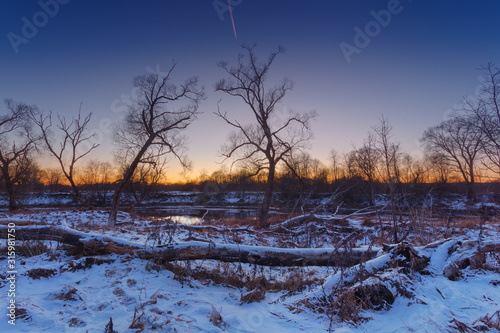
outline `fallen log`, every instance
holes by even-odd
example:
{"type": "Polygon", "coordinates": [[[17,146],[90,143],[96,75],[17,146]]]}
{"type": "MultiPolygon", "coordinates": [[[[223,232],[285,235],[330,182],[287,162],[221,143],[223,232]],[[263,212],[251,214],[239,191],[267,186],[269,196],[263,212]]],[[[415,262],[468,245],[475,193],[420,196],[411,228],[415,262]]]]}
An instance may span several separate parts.
{"type": "MultiPolygon", "coordinates": [[[[372,258],[376,255],[378,249],[371,249],[355,248],[348,250],[341,248],[279,248],[231,244],[221,244],[210,242],[203,242],[195,241],[171,243],[165,245],[153,247],[148,245],[144,245],[113,237],[102,235],[88,234],[71,229],[52,226],[36,227],[17,227],[15,232],[16,240],[45,240],[56,241],[76,247],[75,253],[85,256],[107,254],[112,253],[123,254],[127,253],[134,254],[142,259],[152,259],[162,262],[185,260],[195,260],[212,259],[227,262],[237,262],[268,266],[339,266],[348,267],[372,258]]],[[[0,229],[0,239],[8,239],[7,227],[0,229]]]]}

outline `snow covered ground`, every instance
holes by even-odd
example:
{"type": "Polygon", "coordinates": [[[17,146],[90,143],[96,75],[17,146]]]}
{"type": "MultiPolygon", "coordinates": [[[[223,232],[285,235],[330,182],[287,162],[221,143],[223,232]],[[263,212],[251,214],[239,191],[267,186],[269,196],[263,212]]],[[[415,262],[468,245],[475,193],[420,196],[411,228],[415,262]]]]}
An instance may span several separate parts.
{"type": "MultiPolygon", "coordinates": [[[[476,221],[457,221],[423,220],[424,214],[405,226],[414,231],[407,238],[414,245],[415,255],[427,259],[424,269],[414,270],[412,262],[404,262],[404,258],[395,256],[394,250],[379,253],[378,257],[363,265],[344,270],[330,267],[289,268],[285,267],[256,267],[249,264],[222,263],[212,260],[200,260],[162,265],[127,254],[123,255],[114,254],[92,257],[75,257],[62,244],[46,241],[47,249],[31,248],[31,255],[21,255],[22,242],[17,242],[15,298],[17,315],[14,326],[8,323],[9,288],[7,251],[2,250],[1,261],[0,303],[3,307],[3,318],[0,322],[0,332],[103,332],[111,317],[116,332],[328,332],[423,332],[498,331],[493,327],[496,320],[500,325],[500,260],[498,252],[487,253],[483,261],[474,259],[466,265],[464,259],[473,258],[478,247],[500,242],[500,226],[498,215],[492,216],[481,226],[476,221]],[[372,285],[385,282],[394,297],[393,304],[386,304],[379,310],[362,308],[356,321],[341,321],[324,301],[323,296],[333,298],[340,285],[351,287],[372,285]],[[444,277],[443,272],[455,263],[462,265],[455,280],[444,277]],[[259,291],[263,294],[249,303],[244,301],[248,295],[259,291]],[[203,272],[217,273],[220,278],[213,278],[203,272]],[[268,287],[266,291],[258,287],[260,283],[268,287]],[[426,244],[442,240],[434,246],[426,244]],[[269,286],[284,286],[281,290],[269,286]]],[[[260,232],[251,226],[246,226],[236,234],[221,226],[200,229],[175,227],[125,213],[120,213],[118,227],[112,230],[106,228],[107,214],[105,210],[83,209],[44,209],[0,214],[0,223],[4,229],[12,222],[16,227],[49,225],[114,239],[123,243],[152,248],[168,241],[179,243],[192,240],[229,244],[282,247],[333,247],[349,239],[351,247],[370,246],[382,234],[376,217],[361,216],[342,220],[326,219],[285,226],[287,231],[260,232]]],[[[383,220],[383,226],[389,227],[391,222],[383,220]]]]}

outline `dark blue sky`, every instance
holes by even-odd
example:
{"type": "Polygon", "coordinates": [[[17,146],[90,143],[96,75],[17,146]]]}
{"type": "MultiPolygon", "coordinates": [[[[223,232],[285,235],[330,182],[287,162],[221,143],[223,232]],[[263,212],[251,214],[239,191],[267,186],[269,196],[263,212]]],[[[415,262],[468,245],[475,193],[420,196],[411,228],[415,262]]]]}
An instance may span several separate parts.
{"type": "Polygon", "coordinates": [[[178,64],[174,76],[180,81],[197,74],[209,95],[199,110],[204,112],[188,131],[191,143],[190,155],[195,163],[194,177],[202,167],[212,171],[220,160],[216,152],[230,130],[213,113],[220,98],[225,109],[244,115],[249,110],[235,100],[213,92],[213,83],[224,76],[215,64],[220,60],[235,61],[243,43],[257,43],[257,55],[265,57],[280,44],[286,48],[286,53],[277,60],[269,78],[279,80],[285,75],[295,82],[295,91],[291,91],[279,109],[301,111],[316,110],[319,118],[314,122],[315,137],[311,154],[325,161],[331,147],[341,152],[351,149],[353,143],[359,144],[382,113],[388,116],[396,135],[408,152],[419,154],[418,140],[425,129],[441,121],[449,109],[463,97],[474,94],[479,82],[476,68],[491,61],[500,64],[499,21],[500,3],[492,0],[460,1],[405,0],[399,1],[312,1],[232,0],[234,18],[238,39],[234,37],[229,11],[215,9],[226,4],[228,0],[136,1],[106,1],[60,0],[56,14],[53,0],[29,1],[8,0],[0,2],[0,85],[1,97],[35,104],[43,109],[70,115],[76,112],[81,101],[85,112],[94,112],[93,128],[99,132],[103,145],[93,157],[112,160],[110,141],[107,124],[118,121],[128,96],[132,91],[132,78],[149,70],[167,70],[174,59],[178,64]],[[355,38],[355,27],[373,37],[362,45],[355,38]],[[348,62],[339,45],[355,46],[359,46],[348,62]],[[387,22],[374,24],[375,19],[372,12],[379,13],[387,22]],[[38,23],[36,34],[24,25],[38,23]],[[392,12],[389,23],[383,15],[381,10],[392,12]],[[44,14],[43,4],[47,4],[52,16],[44,14]]]}

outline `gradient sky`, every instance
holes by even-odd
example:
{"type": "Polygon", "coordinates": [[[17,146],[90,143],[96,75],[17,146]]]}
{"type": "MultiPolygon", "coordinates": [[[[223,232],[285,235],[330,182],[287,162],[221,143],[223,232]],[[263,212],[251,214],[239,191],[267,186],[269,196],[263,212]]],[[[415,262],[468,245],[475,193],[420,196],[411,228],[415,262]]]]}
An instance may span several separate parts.
{"type": "MultiPolygon", "coordinates": [[[[193,75],[198,75],[207,92],[207,98],[199,109],[203,112],[186,133],[190,138],[190,156],[194,163],[194,170],[188,175],[195,178],[203,168],[213,172],[221,159],[217,152],[230,130],[213,112],[221,98],[223,108],[236,116],[247,114],[249,110],[235,99],[213,91],[213,83],[224,76],[215,63],[223,59],[234,63],[243,43],[257,43],[257,55],[264,58],[279,45],[286,47],[286,53],[278,58],[271,72],[271,78],[278,80],[285,76],[293,80],[296,85],[280,106],[280,110],[317,111],[318,117],[313,126],[315,136],[310,154],[326,162],[330,149],[345,153],[355,144],[360,144],[382,113],[388,116],[397,140],[401,141],[405,150],[417,156],[422,153],[418,141],[425,129],[440,122],[451,108],[465,96],[474,94],[480,82],[477,68],[491,61],[500,64],[499,21],[500,2],[491,0],[463,1],[404,0],[400,1],[313,1],[231,0],[238,40],[234,35],[229,12],[223,8],[228,0],[136,1],[63,0],[53,17],[41,13],[43,3],[52,3],[56,0],[26,1],[5,0],[0,3],[0,97],[35,104],[42,109],[72,116],[83,101],[83,112],[94,112],[92,128],[98,132],[101,146],[90,158],[112,161],[112,147],[107,124],[118,122],[127,97],[132,91],[132,78],[149,70],[167,70],[174,59],[178,64],[173,76],[180,82],[193,75]],[[347,62],[339,46],[342,42],[355,45],[355,28],[374,27],[372,13],[393,8],[390,22],[378,30],[370,30],[370,42],[347,62]],[[38,22],[37,33],[24,29],[28,36],[15,50],[10,39],[14,34],[23,38],[23,25],[38,22]]],[[[174,178],[179,169],[174,162],[170,169],[174,178]]]]}

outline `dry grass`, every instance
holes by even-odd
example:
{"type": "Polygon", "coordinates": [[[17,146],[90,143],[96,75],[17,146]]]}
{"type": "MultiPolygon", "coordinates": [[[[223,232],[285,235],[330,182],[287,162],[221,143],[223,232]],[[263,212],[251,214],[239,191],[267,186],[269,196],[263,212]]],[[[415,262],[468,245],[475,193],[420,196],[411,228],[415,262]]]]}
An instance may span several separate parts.
{"type": "Polygon", "coordinates": [[[69,327],[82,327],[86,326],[86,323],[78,318],[76,317],[72,317],[68,322],[69,327]]]}
{"type": "Polygon", "coordinates": [[[119,333],[113,329],[113,324],[112,317],[110,317],[110,320],[105,327],[104,333],[119,333]]]}
{"type": "Polygon", "coordinates": [[[76,264],[75,265],[74,261],[69,261],[68,265],[69,266],[62,269],[61,268],[61,273],[67,271],[75,272],[75,271],[83,269],[84,270],[90,268],[94,265],[110,264],[114,262],[116,260],[112,259],[105,259],[90,257],[86,257],[85,260],[81,261],[76,264]]]}
{"type": "MultiPolygon", "coordinates": [[[[314,286],[322,284],[324,279],[315,276],[316,271],[312,270],[307,272],[302,268],[298,267],[282,268],[281,277],[279,280],[272,280],[267,277],[265,273],[265,268],[261,267],[251,271],[242,269],[239,264],[233,263],[220,263],[219,261],[215,267],[207,267],[202,264],[194,266],[189,262],[171,262],[163,264],[163,266],[174,273],[174,279],[184,284],[185,283],[189,285],[191,278],[206,284],[219,284],[230,287],[249,290],[265,290],[270,292],[277,291],[286,291],[292,293],[300,292],[310,286],[314,286]]],[[[157,270],[161,269],[159,265],[150,264],[147,268],[153,270],[157,270]]]]}
{"type": "Polygon", "coordinates": [[[53,250],[42,241],[25,241],[20,244],[20,245],[16,246],[16,253],[19,255],[26,257],[30,257],[37,256],[42,254],[51,252],[53,250]]]}
{"type": "Polygon", "coordinates": [[[70,285],[66,285],[61,292],[54,295],[54,298],[59,300],[70,301],[75,301],[80,300],[81,302],[82,298],[78,295],[78,290],[72,286],[70,285]]]}
{"type": "Polygon", "coordinates": [[[459,220],[458,220],[454,223],[452,223],[452,226],[457,228],[460,229],[476,229],[480,228],[481,222],[480,218],[472,217],[466,217],[468,218],[463,218],[459,220]]]}
{"type": "Polygon", "coordinates": [[[23,319],[27,321],[31,319],[32,318],[28,311],[24,308],[18,308],[16,311],[16,319],[23,319]]]}
{"type": "Polygon", "coordinates": [[[335,300],[331,303],[331,307],[330,311],[337,315],[341,321],[351,323],[355,325],[359,322],[367,320],[359,314],[366,308],[361,299],[357,298],[353,289],[348,289],[338,295],[335,300]]]}
{"type": "Polygon", "coordinates": [[[39,268],[35,268],[37,269],[32,269],[27,272],[28,277],[29,277],[33,279],[48,278],[56,274],[57,271],[54,269],[49,269],[39,268]]]}
{"type": "Polygon", "coordinates": [[[223,330],[227,327],[227,325],[224,321],[219,311],[212,305],[212,310],[208,317],[210,322],[215,326],[223,330]]]}
{"type": "Polygon", "coordinates": [[[331,324],[336,317],[343,322],[349,323],[356,327],[361,323],[370,319],[361,315],[364,310],[377,310],[388,309],[395,299],[394,295],[390,291],[384,284],[380,283],[374,284],[361,284],[353,287],[345,286],[340,286],[330,294],[315,300],[314,304],[305,300],[299,303],[315,311],[326,314],[330,318],[331,324]]]}
{"type": "Polygon", "coordinates": [[[482,328],[486,328],[486,330],[493,329],[500,331],[500,309],[491,315],[487,314],[485,316],[481,317],[472,324],[477,330],[480,330],[485,331],[485,329],[480,329],[482,328]]]}
{"type": "Polygon", "coordinates": [[[136,332],[141,332],[144,330],[145,326],[145,324],[143,320],[145,313],[143,308],[141,308],[141,312],[139,314],[139,311],[136,306],[134,309],[134,316],[132,322],[129,327],[131,329],[135,329],[139,330],[136,332]]]}
{"type": "Polygon", "coordinates": [[[258,227],[259,223],[259,217],[248,216],[247,217],[241,218],[225,218],[221,221],[212,221],[208,224],[212,225],[219,226],[221,222],[227,226],[230,227],[246,226],[244,227],[251,226],[258,227]]]}
{"type": "Polygon", "coordinates": [[[260,301],[265,299],[265,295],[266,293],[265,289],[258,289],[256,288],[247,293],[242,293],[240,299],[241,304],[256,302],[260,302],[260,301]]]}
{"type": "MultiPolygon", "coordinates": [[[[207,224],[216,226],[220,226],[222,224],[228,227],[247,227],[252,226],[259,229],[259,217],[255,216],[247,216],[242,218],[234,217],[226,217],[218,219],[209,220],[207,224]]],[[[278,224],[287,220],[289,216],[285,214],[277,214],[270,217],[269,221],[271,225],[278,224]]]]}

